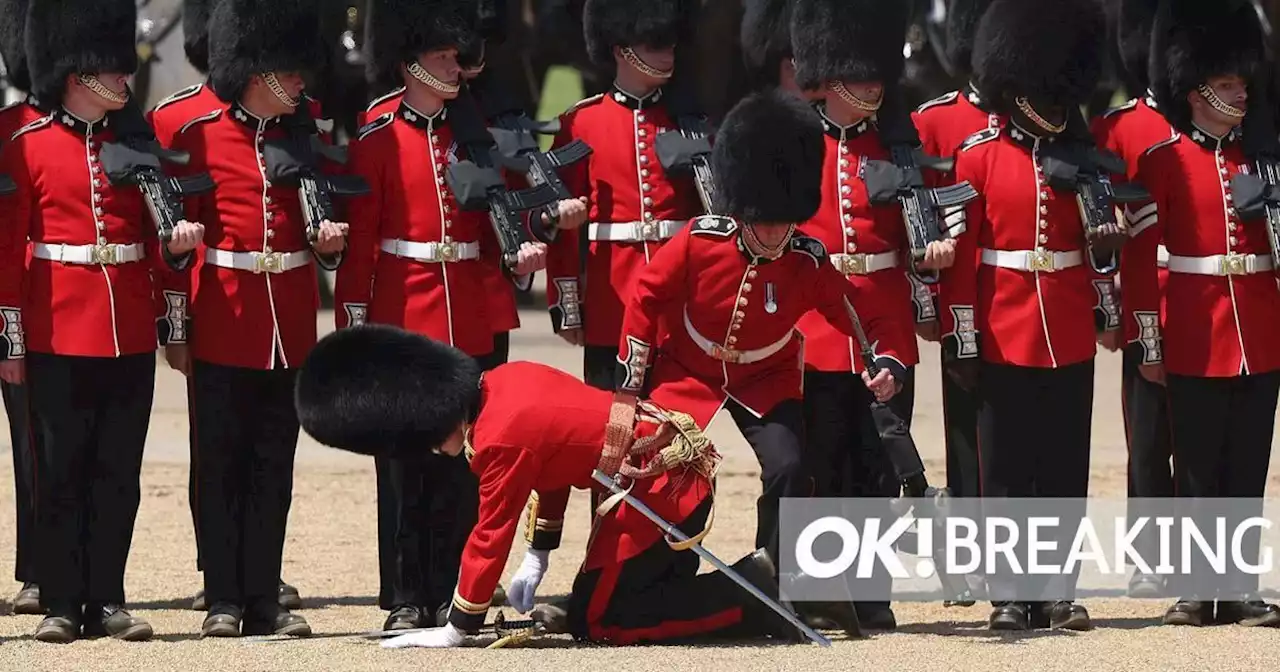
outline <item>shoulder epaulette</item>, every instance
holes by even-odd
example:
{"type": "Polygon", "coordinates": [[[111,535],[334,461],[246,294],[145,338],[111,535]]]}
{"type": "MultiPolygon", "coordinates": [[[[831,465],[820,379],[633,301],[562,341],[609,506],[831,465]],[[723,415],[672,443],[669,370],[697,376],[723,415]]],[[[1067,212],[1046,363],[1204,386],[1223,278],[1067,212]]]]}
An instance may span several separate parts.
{"type": "Polygon", "coordinates": [[[1134,98],[1118,106],[1106,110],[1102,115],[1103,118],[1109,118],[1115,115],[1135,108],[1139,102],[1139,98],[1134,98]]]}
{"type": "Polygon", "coordinates": [[[738,225],[736,221],[731,218],[711,215],[706,215],[694,219],[691,225],[691,234],[697,234],[710,235],[722,237],[728,237],[737,231],[738,225]]]}
{"type": "Polygon", "coordinates": [[[161,100],[152,110],[157,111],[167,106],[185,99],[190,98],[198,94],[203,88],[204,84],[196,84],[180,90],[161,100]]]}
{"type": "Polygon", "coordinates": [[[400,87],[387,93],[373,100],[366,106],[365,111],[370,112],[377,106],[397,96],[402,95],[405,91],[405,87],[400,87]]]}
{"type": "Polygon", "coordinates": [[[1175,132],[1171,137],[1155,144],[1150,147],[1144,152],[1144,156],[1150,155],[1157,150],[1163,147],[1173,145],[1182,137],[1180,133],[1175,132]]]}
{"type": "Polygon", "coordinates": [[[223,109],[216,109],[216,110],[201,116],[195,118],[189,121],[180,128],[178,132],[179,135],[183,134],[188,130],[198,124],[214,120],[221,116],[223,109]]]}
{"type": "Polygon", "coordinates": [[[395,118],[395,114],[390,112],[382,115],[369,122],[358,131],[357,136],[357,140],[362,140],[377,131],[390,125],[395,118]]]}
{"type": "Polygon", "coordinates": [[[13,140],[27,133],[49,126],[53,120],[53,115],[51,114],[35,120],[25,125],[14,132],[10,139],[13,140]]]}
{"type": "Polygon", "coordinates": [[[961,145],[958,151],[962,152],[995,139],[1000,135],[1002,129],[995,127],[991,127],[980,131],[968,137],[961,145]]]}
{"type": "Polygon", "coordinates": [[[566,112],[572,112],[598,102],[604,99],[604,94],[600,93],[579,101],[569,108],[566,112]]]}
{"type": "Polygon", "coordinates": [[[931,108],[952,103],[958,99],[959,95],[959,90],[948,93],[926,102],[919,106],[915,112],[920,113],[931,108]]]}
{"type": "Polygon", "coordinates": [[[824,244],[818,239],[807,236],[795,235],[791,241],[791,250],[809,255],[820,268],[828,262],[828,254],[824,244]]]}

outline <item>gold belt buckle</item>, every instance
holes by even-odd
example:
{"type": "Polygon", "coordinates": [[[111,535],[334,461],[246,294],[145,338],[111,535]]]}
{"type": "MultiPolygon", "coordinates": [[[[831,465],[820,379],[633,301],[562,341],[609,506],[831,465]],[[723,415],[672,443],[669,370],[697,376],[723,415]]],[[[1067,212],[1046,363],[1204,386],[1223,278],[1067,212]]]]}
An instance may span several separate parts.
{"type": "Polygon", "coordinates": [[[640,238],[644,241],[656,241],[658,238],[658,228],[656,224],[652,222],[647,221],[640,224],[640,238]]]}
{"type": "Polygon", "coordinates": [[[843,273],[847,275],[866,275],[868,266],[866,254],[848,254],[843,257],[842,268],[843,273]]]}
{"type": "Polygon", "coordinates": [[[724,362],[738,364],[742,355],[741,351],[731,349],[727,349],[717,344],[713,344],[711,356],[715,359],[724,362]]]}
{"type": "Polygon", "coordinates": [[[107,265],[113,265],[117,264],[120,257],[120,246],[116,244],[100,244],[93,247],[93,256],[96,263],[107,265]]]}
{"type": "Polygon", "coordinates": [[[1055,271],[1053,253],[1040,247],[1030,253],[1030,266],[1032,271],[1051,272],[1055,271]]]}
{"type": "Polygon", "coordinates": [[[1247,270],[1245,256],[1237,253],[1232,252],[1227,254],[1223,259],[1221,265],[1221,269],[1224,275],[1245,275],[1247,270]]]}
{"type": "Polygon", "coordinates": [[[451,242],[449,243],[440,243],[439,245],[437,255],[444,262],[453,262],[457,260],[458,254],[457,244],[451,242]]]}
{"type": "Polygon", "coordinates": [[[283,268],[283,256],[280,252],[260,253],[254,252],[254,272],[259,274],[264,272],[275,274],[282,272],[283,268]]]}

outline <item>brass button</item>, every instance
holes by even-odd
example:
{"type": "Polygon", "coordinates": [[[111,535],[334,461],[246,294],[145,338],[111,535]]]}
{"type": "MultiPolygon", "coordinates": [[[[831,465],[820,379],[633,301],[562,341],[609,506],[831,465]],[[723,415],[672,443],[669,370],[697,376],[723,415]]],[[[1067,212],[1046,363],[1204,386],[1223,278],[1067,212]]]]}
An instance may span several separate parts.
{"type": "Polygon", "coordinates": [[[758,273],[754,270],[750,270],[747,275],[748,279],[753,279],[757,277],[758,273]]]}
{"type": "Polygon", "coordinates": [[[847,250],[849,253],[853,253],[857,251],[857,247],[856,243],[854,243],[850,242],[847,246],[847,250]]]}
{"type": "Polygon", "coordinates": [[[738,300],[738,305],[743,306],[744,306],[748,305],[748,301],[747,297],[743,296],[740,296],[738,300]]]}
{"type": "Polygon", "coordinates": [[[848,236],[852,236],[856,235],[855,229],[851,227],[846,227],[844,230],[845,235],[848,236]]]}
{"type": "Polygon", "coordinates": [[[736,310],[735,315],[736,320],[740,321],[745,317],[745,313],[742,311],[737,311],[736,310]]]}
{"type": "Polygon", "coordinates": [[[851,200],[845,199],[840,202],[843,209],[850,209],[852,206],[851,200]]]}
{"type": "Polygon", "coordinates": [[[647,143],[643,141],[642,141],[637,144],[637,146],[639,150],[643,150],[647,149],[647,143]]]}
{"type": "Polygon", "coordinates": [[[730,336],[728,339],[728,343],[731,345],[736,344],[737,340],[738,339],[734,336],[730,336]]]}
{"type": "Polygon", "coordinates": [[[745,283],[742,288],[744,293],[749,293],[752,289],[752,285],[749,283],[745,283]]]}

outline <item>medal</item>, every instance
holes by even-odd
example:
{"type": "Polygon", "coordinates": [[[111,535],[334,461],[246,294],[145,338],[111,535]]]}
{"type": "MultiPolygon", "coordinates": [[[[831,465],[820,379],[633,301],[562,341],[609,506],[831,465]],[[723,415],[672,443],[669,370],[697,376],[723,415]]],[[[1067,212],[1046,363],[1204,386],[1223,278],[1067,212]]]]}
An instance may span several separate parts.
{"type": "Polygon", "coordinates": [[[768,314],[775,314],[779,308],[776,302],[775,284],[771,282],[767,282],[765,286],[765,302],[764,306],[765,310],[768,314]]]}

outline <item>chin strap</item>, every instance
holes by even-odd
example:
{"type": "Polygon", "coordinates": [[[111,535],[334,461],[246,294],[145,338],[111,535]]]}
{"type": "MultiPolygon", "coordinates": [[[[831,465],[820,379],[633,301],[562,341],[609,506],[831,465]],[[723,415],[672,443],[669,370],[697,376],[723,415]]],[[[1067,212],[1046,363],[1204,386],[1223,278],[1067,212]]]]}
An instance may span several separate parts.
{"type": "Polygon", "coordinates": [[[80,75],[79,78],[80,83],[102,98],[112,103],[121,104],[127,103],[129,99],[127,92],[122,94],[112,90],[100,81],[96,75],[80,75]]]}
{"type": "Polygon", "coordinates": [[[674,70],[659,70],[646,63],[629,47],[621,48],[621,53],[624,59],[632,66],[645,75],[657,79],[669,79],[673,74],[674,70]]]}
{"type": "Polygon", "coordinates": [[[840,81],[833,81],[827,86],[830,90],[838,95],[842,100],[860,110],[866,112],[876,112],[881,108],[884,99],[883,94],[876,100],[872,102],[866,101],[858,97],[848,90],[844,83],[840,81]]]}
{"type": "Polygon", "coordinates": [[[284,89],[274,72],[268,72],[262,74],[264,81],[273,94],[283,103],[291,108],[296,108],[302,100],[293,98],[284,89]]]}
{"type": "Polygon", "coordinates": [[[435,77],[417,62],[412,60],[407,66],[408,73],[420,82],[433,89],[439,92],[450,95],[460,92],[460,85],[447,83],[435,77]]]}
{"type": "Polygon", "coordinates": [[[1052,124],[1040,115],[1029,102],[1026,97],[1018,97],[1015,101],[1018,108],[1026,118],[1043,130],[1051,134],[1055,135],[1059,134],[1065,130],[1067,125],[1066,121],[1059,125],[1052,124]]]}
{"type": "Polygon", "coordinates": [[[1246,116],[1246,111],[1224,102],[1207,83],[1202,83],[1197,89],[1198,93],[1218,112],[1227,116],[1238,119],[1246,116]]]}

